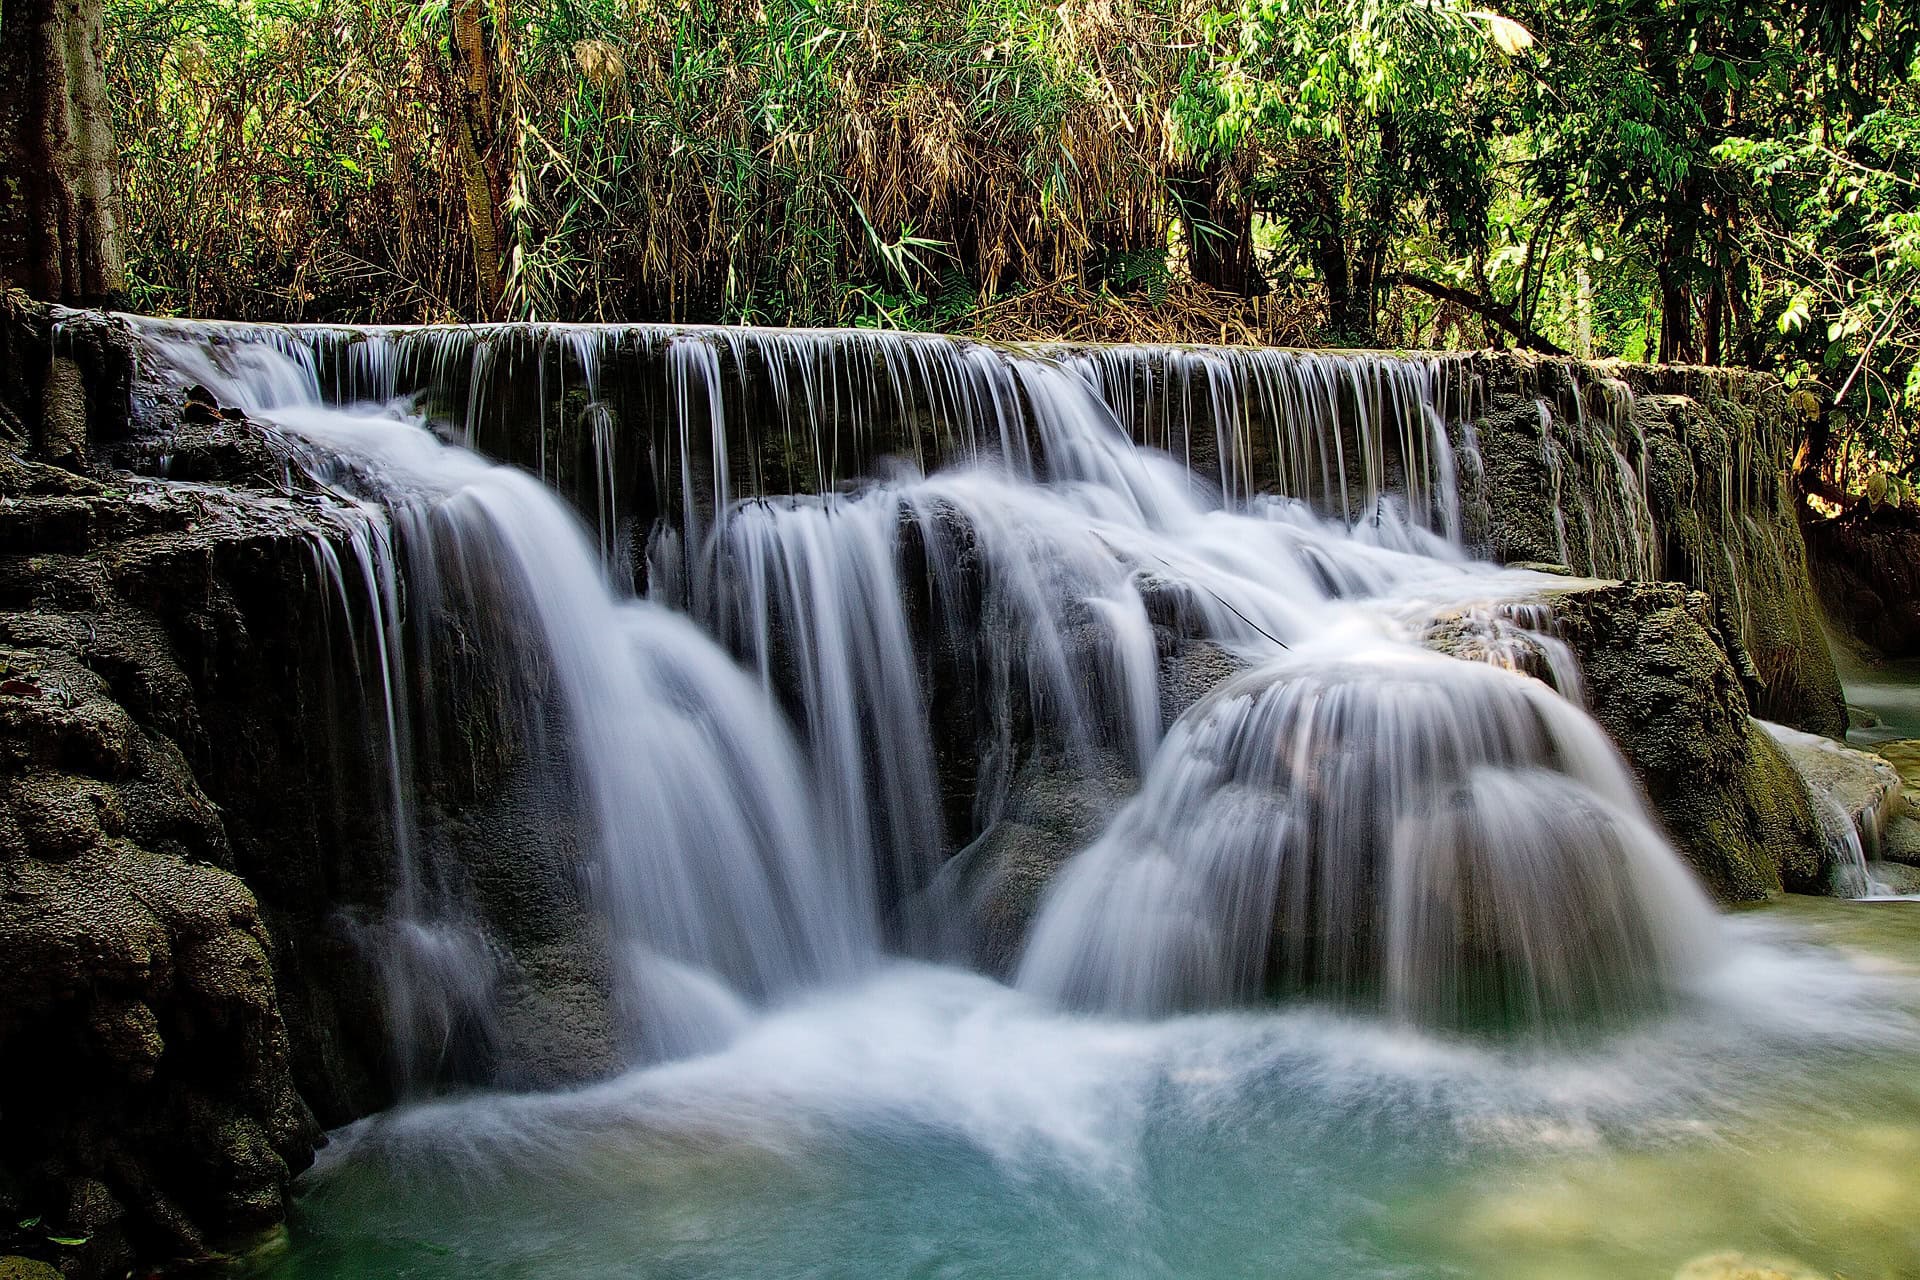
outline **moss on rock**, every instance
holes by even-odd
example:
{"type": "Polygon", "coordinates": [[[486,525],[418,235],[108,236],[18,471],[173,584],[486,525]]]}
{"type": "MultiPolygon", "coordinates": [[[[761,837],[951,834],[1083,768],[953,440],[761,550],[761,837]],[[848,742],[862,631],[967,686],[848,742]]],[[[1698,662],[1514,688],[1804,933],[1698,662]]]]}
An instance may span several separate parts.
{"type": "Polygon", "coordinates": [[[1458,439],[1465,534],[1470,544],[1501,563],[1547,561],[1596,578],[1678,582],[1709,595],[1711,612],[1751,662],[1750,697],[1756,715],[1834,737],[1845,732],[1845,704],[1824,635],[1785,471],[1797,436],[1791,412],[1776,380],[1755,374],[1483,354],[1453,358],[1453,380],[1468,387],[1471,411],[1458,439]]]}
{"type": "Polygon", "coordinates": [[[1802,777],[1767,732],[1753,719],[1729,646],[1705,595],[1672,583],[1585,584],[1547,593],[1560,632],[1581,659],[1591,712],[1619,745],[1676,845],[1715,895],[1724,901],[1756,900],[1778,890],[1825,893],[1832,862],[1802,777]]]}

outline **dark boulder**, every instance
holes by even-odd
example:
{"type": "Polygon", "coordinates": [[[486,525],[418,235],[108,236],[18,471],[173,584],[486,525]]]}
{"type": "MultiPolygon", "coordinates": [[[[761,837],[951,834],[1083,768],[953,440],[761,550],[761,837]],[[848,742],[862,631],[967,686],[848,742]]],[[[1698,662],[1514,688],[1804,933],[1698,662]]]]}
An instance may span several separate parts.
{"type": "Polygon", "coordinates": [[[1863,508],[1834,519],[1805,519],[1803,526],[1808,553],[1816,569],[1814,577],[1826,615],[1846,633],[1886,658],[1920,656],[1920,514],[1908,508],[1883,507],[1877,510],[1863,508]]]}
{"type": "Polygon", "coordinates": [[[1736,640],[1719,627],[1709,597],[1674,583],[1613,583],[1576,586],[1547,593],[1558,632],[1580,657],[1590,711],[1619,745],[1676,845],[1715,895],[1725,902],[1756,900],[1780,889],[1822,894],[1828,890],[1832,859],[1804,782],[1772,737],[1754,720],[1739,671],[1736,640]]]}

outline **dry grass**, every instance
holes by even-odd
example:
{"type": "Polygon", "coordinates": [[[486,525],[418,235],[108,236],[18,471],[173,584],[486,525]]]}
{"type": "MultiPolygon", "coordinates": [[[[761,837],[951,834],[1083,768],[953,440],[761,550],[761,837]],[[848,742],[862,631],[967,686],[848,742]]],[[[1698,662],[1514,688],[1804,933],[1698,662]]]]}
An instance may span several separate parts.
{"type": "MultiPolygon", "coordinates": [[[[1061,282],[1095,279],[1109,258],[1167,244],[1171,103],[1192,45],[1195,15],[1178,0],[1068,0],[1060,5],[946,0],[493,0],[490,10],[505,118],[488,162],[502,173],[508,313],[539,317],[952,324],[985,307],[988,325],[1039,324],[1078,296],[1061,282]]],[[[269,317],[470,318],[480,309],[457,147],[446,126],[452,91],[442,33],[391,1],[309,0],[295,13],[232,0],[112,0],[109,53],[130,152],[128,187],[139,303],[152,309],[269,317]]],[[[1205,312],[1237,332],[1268,329],[1184,291],[1168,323],[1198,333],[1205,312]]],[[[1121,329],[1145,322],[1139,300],[1120,300],[1075,322],[1121,329]]]]}

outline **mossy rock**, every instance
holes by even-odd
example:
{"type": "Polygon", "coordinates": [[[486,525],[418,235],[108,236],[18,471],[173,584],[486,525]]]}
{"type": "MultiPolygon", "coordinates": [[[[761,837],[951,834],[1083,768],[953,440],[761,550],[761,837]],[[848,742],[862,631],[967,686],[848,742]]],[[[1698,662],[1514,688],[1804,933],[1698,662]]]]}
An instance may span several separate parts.
{"type": "Polygon", "coordinates": [[[63,1280],[61,1272],[48,1263],[16,1255],[0,1257],[0,1280],[63,1280]]]}
{"type": "Polygon", "coordinates": [[[1777,381],[1765,376],[1536,359],[1515,355],[1476,355],[1451,358],[1478,384],[1471,438],[1463,431],[1455,446],[1479,465],[1462,469],[1461,496],[1467,541],[1501,563],[1564,563],[1580,576],[1677,583],[1707,594],[1710,614],[1724,623],[1755,714],[1812,732],[1838,737],[1847,727],[1841,689],[1821,625],[1804,542],[1784,475],[1797,436],[1777,381]]]}
{"type": "Polygon", "coordinates": [[[1769,734],[1752,719],[1743,684],[1706,596],[1674,583],[1584,584],[1546,593],[1561,633],[1581,659],[1591,711],[1625,754],[1674,843],[1713,893],[1723,901],[1753,901],[1781,890],[1826,893],[1832,859],[1802,777],[1769,734]]]}

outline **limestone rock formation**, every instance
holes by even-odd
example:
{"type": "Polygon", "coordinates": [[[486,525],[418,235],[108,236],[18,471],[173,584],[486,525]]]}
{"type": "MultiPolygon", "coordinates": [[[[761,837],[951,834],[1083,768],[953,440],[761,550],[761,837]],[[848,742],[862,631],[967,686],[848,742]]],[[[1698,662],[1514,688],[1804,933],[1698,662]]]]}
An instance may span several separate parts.
{"type": "MultiPolygon", "coordinates": [[[[962,936],[954,940],[982,970],[1004,977],[1012,973],[1043,893],[1066,861],[1093,842],[1139,783],[1130,768],[1120,760],[1073,761],[1055,744],[1041,744],[1029,751],[1016,774],[1000,814],[973,842],[956,854],[943,873],[944,888],[954,893],[967,910],[962,936]]],[[[1161,652],[1160,672],[1162,724],[1167,725],[1226,680],[1246,669],[1246,661],[1213,642],[1182,640],[1175,628],[1163,622],[1156,630],[1161,652]]]]}
{"type": "Polygon", "coordinates": [[[1825,641],[1785,473],[1795,435],[1782,388],[1770,378],[1726,371],[1596,364],[1502,354],[1457,357],[1453,376],[1471,388],[1472,431],[1460,441],[1463,509],[1469,542],[1501,562],[1549,561],[1597,578],[1679,582],[1710,595],[1712,610],[1752,659],[1754,713],[1811,732],[1838,737],[1847,727],[1839,682],[1825,641]]]}
{"type": "MultiPolygon", "coordinates": [[[[139,382],[124,327],[104,316],[48,313],[9,294],[0,338],[0,596],[0,941],[10,962],[0,988],[0,1219],[44,1226],[0,1246],[49,1255],[71,1275],[122,1274],[130,1264],[196,1259],[282,1219],[287,1186],[330,1126],[390,1104],[400,1081],[379,969],[396,865],[380,735],[371,723],[353,602],[367,599],[337,506],[232,407],[139,382]],[[330,586],[321,562],[331,557],[348,577],[330,586]]],[[[518,746],[502,742],[492,710],[497,673],[454,666],[435,673],[448,705],[425,729],[431,758],[420,766],[420,856],[456,870],[484,912],[482,945],[500,956],[501,1023],[473,1059],[428,1062],[421,1086],[456,1078],[541,1088],[605,1076],[621,1064],[604,947],[592,936],[568,837],[540,788],[512,782],[518,746]]]]}
{"type": "Polygon", "coordinates": [[[1776,741],[1753,719],[1739,672],[1737,641],[1720,628],[1707,596],[1673,583],[1582,584],[1547,593],[1559,632],[1580,657],[1590,710],[1623,750],[1675,844],[1716,896],[1725,901],[1756,900],[1776,890],[1826,893],[1831,859],[1805,786],[1776,741]]]}
{"type": "Polygon", "coordinates": [[[40,1245],[62,1256],[68,1275],[120,1274],[135,1260],[200,1260],[235,1236],[277,1224],[291,1177],[306,1165],[320,1132],[294,1083],[295,1065],[275,983],[275,945],[255,895],[238,875],[229,819],[195,776],[213,734],[247,726],[209,722],[193,694],[197,662],[218,664],[221,647],[246,643],[243,619],[221,617],[215,565],[280,537],[257,508],[207,495],[123,489],[66,470],[7,455],[0,463],[0,765],[0,1021],[0,1170],[0,1217],[45,1223],[40,1245]],[[197,653],[183,654],[167,624],[191,613],[197,653]],[[148,593],[171,596],[177,609],[156,614],[133,603],[148,593]]]}
{"type": "Polygon", "coordinates": [[[1888,825],[1904,812],[1903,785],[1899,771],[1881,755],[1853,749],[1828,739],[1772,725],[1768,730],[1801,774],[1816,801],[1823,803],[1841,829],[1841,839],[1851,833],[1869,858],[1878,854],[1888,825]]]}
{"type": "MultiPolygon", "coordinates": [[[[1900,777],[1900,793],[1890,812],[1873,855],[1888,862],[1920,867],[1920,739],[1898,739],[1874,744],[1871,751],[1893,767],[1900,777]]],[[[1890,885],[1907,883],[1908,877],[1883,871],[1877,877],[1890,885]]],[[[1920,889],[1893,887],[1893,892],[1914,892],[1920,889]]]]}

